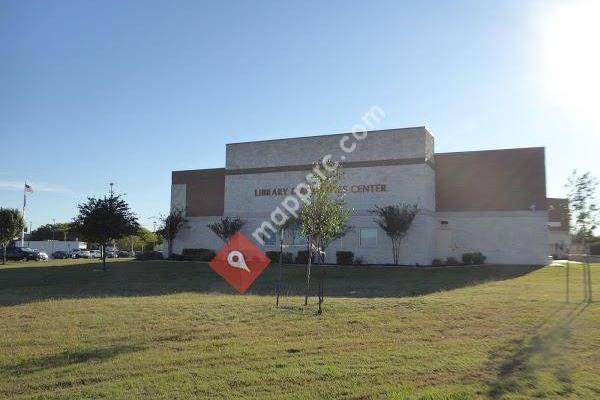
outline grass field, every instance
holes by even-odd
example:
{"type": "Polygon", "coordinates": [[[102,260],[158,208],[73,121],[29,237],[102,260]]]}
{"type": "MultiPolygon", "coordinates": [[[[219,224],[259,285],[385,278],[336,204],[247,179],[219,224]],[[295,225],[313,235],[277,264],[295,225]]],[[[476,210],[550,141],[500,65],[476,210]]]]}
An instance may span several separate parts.
{"type": "MultiPolygon", "coordinates": [[[[280,308],[275,307],[276,268],[270,267],[254,284],[247,295],[236,295],[203,263],[113,261],[104,273],[96,262],[70,260],[41,263],[14,263],[0,268],[0,398],[104,399],[283,398],[403,399],[544,398],[600,399],[600,303],[582,304],[581,266],[572,267],[571,303],[565,304],[565,270],[559,267],[534,268],[493,266],[428,269],[357,267],[328,267],[323,276],[326,296],[323,315],[316,315],[316,297],[309,307],[302,307],[302,267],[284,267],[284,292],[280,308]]],[[[595,295],[600,298],[600,265],[593,265],[595,295]]],[[[315,282],[321,272],[315,268],[315,282]]]]}

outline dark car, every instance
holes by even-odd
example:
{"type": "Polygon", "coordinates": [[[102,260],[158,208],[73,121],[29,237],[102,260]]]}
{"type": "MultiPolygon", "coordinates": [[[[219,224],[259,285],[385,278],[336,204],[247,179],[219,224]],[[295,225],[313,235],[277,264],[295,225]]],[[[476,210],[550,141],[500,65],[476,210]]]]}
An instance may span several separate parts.
{"type": "Polygon", "coordinates": [[[55,259],[67,259],[69,258],[69,254],[67,252],[63,251],[54,251],[56,252],[52,253],[52,258],[55,259]]]}
{"type": "Polygon", "coordinates": [[[42,257],[40,252],[32,250],[33,249],[25,248],[14,247],[12,248],[6,248],[6,256],[7,260],[14,260],[31,261],[29,260],[39,261],[42,257]]]}
{"type": "Polygon", "coordinates": [[[118,257],[121,258],[130,257],[130,253],[126,251],[120,250],[117,253],[118,257]]]}

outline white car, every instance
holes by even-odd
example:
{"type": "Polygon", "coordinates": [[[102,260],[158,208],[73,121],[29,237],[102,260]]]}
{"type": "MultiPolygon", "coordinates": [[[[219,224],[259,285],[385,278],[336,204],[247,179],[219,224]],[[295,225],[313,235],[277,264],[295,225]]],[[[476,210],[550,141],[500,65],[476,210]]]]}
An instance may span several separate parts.
{"type": "Polygon", "coordinates": [[[38,256],[39,260],[45,261],[49,260],[49,257],[47,253],[46,252],[35,249],[33,250],[38,253],[38,256]]]}
{"type": "Polygon", "coordinates": [[[91,250],[89,253],[91,258],[101,258],[101,251],[99,250],[91,250]]]}
{"type": "Polygon", "coordinates": [[[89,251],[88,250],[80,249],[73,249],[70,253],[70,257],[73,258],[90,258],[91,256],[89,251]]]}

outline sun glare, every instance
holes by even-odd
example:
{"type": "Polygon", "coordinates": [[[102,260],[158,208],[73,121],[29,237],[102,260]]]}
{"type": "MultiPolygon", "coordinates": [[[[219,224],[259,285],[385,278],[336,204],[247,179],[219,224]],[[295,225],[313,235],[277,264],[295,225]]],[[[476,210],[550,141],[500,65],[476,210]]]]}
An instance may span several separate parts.
{"type": "Polygon", "coordinates": [[[549,96],[561,106],[569,116],[590,127],[600,130],[600,0],[583,0],[566,2],[557,4],[543,16],[541,28],[544,71],[544,80],[549,96]]]}

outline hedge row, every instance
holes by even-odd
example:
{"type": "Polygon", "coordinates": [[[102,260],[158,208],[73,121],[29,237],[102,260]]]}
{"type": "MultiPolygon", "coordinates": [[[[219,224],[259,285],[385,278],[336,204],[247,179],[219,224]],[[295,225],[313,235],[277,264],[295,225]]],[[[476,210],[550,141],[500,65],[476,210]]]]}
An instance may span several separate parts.
{"type": "Polygon", "coordinates": [[[198,249],[188,248],[183,250],[181,255],[184,260],[189,261],[209,261],[214,258],[216,254],[213,250],[209,249],[199,248],[198,249]]]}
{"type": "Polygon", "coordinates": [[[445,265],[447,266],[470,265],[480,265],[485,263],[486,257],[480,252],[475,252],[471,253],[464,253],[462,256],[462,263],[457,260],[456,258],[452,257],[448,257],[445,261],[437,258],[432,261],[432,266],[441,266],[445,265]]]}

